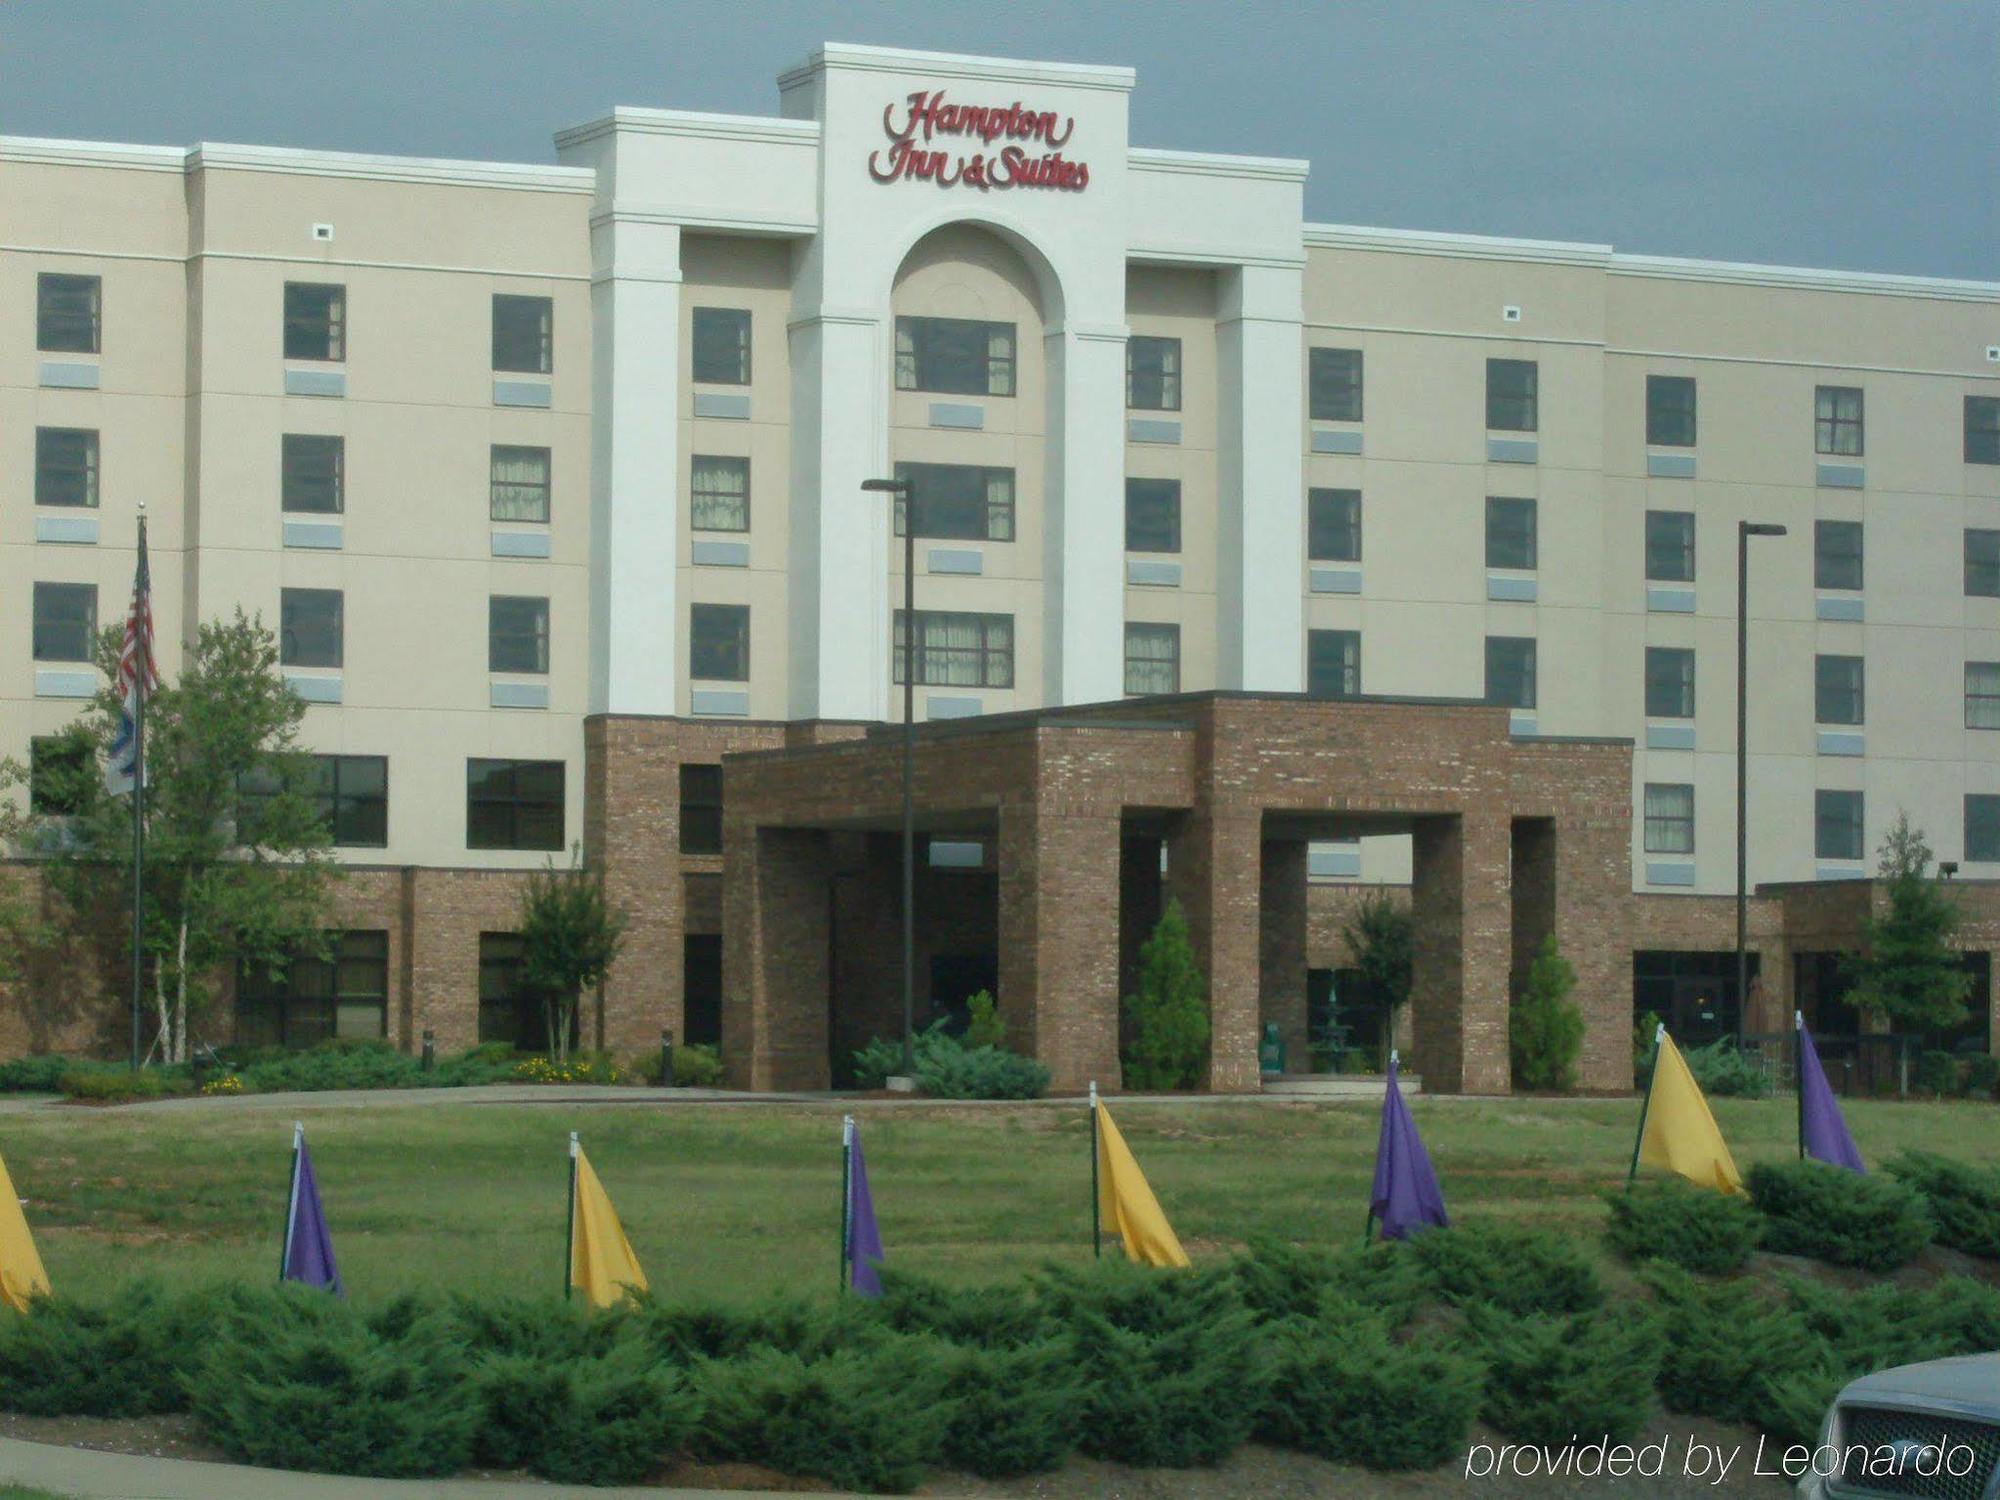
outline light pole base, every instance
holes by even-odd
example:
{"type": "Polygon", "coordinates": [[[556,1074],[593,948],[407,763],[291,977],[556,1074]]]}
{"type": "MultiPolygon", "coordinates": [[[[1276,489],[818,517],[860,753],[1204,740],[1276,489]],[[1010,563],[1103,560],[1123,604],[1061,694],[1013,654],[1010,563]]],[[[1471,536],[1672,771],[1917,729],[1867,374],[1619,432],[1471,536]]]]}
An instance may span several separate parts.
{"type": "Polygon", "coordinates": [[[892,1075],[885,1078],[884,1088],[891,1093],[912,1094],[917,1093],[917,1083],[914,1077],[898,1075],[892,1075]]]}

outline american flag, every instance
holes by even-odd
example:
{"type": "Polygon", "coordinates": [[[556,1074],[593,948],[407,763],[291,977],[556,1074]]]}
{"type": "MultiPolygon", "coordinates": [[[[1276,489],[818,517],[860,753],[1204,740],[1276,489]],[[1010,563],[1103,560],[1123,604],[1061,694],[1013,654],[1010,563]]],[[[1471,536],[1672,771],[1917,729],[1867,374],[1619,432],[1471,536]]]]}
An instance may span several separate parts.
{"type": "Polygon", "coordinates": [[[153,654],[153,625],[150,603],[150,579],[145,537],[145,520],[140,518],[134,590],[118,665],[117,684],[121,705],[120,724],[107,754],[106,783],[113,795],[131,793],[141,770],[138,719],[141,702],[158,688],[158,679],[153,654]]]}

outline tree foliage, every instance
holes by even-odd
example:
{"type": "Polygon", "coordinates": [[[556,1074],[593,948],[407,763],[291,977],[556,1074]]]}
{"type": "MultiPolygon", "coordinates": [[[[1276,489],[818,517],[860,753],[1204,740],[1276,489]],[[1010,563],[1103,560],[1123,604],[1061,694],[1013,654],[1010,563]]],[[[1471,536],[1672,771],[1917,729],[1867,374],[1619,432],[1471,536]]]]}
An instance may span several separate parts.
{"type": "Polygon", "coordinates": [[[602,875],[585,870],[579,849],[573,849],[570,866],[559,870],[551,859],[543,871],[531,873],[523,896],[520,926],[522,942],[521,983],[543,999],[550,1054],[558,1063],[566,1062],[582,992],[600,984],[621,947],[627,915],[607,901],[602,875]]]}
{"type": "Polygon", "coordinates": [[[1886,886],[1886,910],[1864,922],[1863,951],[1849,963],[1855,983],[1848,1000],[1864,1014],[1906,1031],[1944,1030],[1963,1023],[1972,980],[1952,943],[1959,921],[1958,908],[1942,888],[1942,881],[1931,874],[1932,852],[1922,831],[1911,827],[1906,813],[1899,813],[1880,850],[1879,873],[1886,886]]]}
{"type": "Polygon", "coordinates": [[[1132,1029],[1131,1043],[1123,1060],[1123,1083],[1128,1089],[1159,1090],[1190,1088],[1200,1085],[1208,1056],[1210,1023],[1205,982],[1193,952],[1186,917],[1178,901],[1170,899],[1154,931],[1140,947],[1137,992],[1124,1002],[1132,1029]]]}
{"type": "Polygon", "coordinates": [[[1342,935],[1367,993],[1378,1000],[1385,1009],[1385,1037],[1394,1037],[1396,1017],[1412,993],[1412,917],[1410,911],[1382,893],[1365,898],[1345,924],[1342,935]]]}
{"type": "Polygon", "coordinates": [[[1540,944],[1511,1010],[1510,1047],[1514,1085],[1523,1089],[1569,1092],[1576,1087],[1576,1067],[1585,1031],[1581,1010],[1570,997],[1577,979],[1573,967],[1560,953],[1553,935],[1540,944]]]}
{"type": "MultiPolygon", "coordinates": [[[[297,740],[306,707],[282,682],[277,639],[260,622],[238,609],[230,621],[203,624],[179,681],[163,684],[146,704],[144,901],[142,945],[154,1000],[160,1056],[170,1063],[187,1059],[190,1021],[199,1017],[214,973],[234,961],[279,968],[299,954],[323,952],[326,903],[338,870],[329,856],[330,833],[314,789],[315,764],[297,740]]],[[[132,801],[104,788],[102,762],[119,723],[120,705],[113,688],[120,636],[114,629],[100,639],[97,660],[107,684],[44,760],[39,809],[0,801],[0,839],[39,864],[52,898],[51,929],[104,943],[107,958],[122,954],[132,900],[132,801]]],[[[0,791],[27,782],[29,770],[12,761],[0,770],[0,791]]]]}

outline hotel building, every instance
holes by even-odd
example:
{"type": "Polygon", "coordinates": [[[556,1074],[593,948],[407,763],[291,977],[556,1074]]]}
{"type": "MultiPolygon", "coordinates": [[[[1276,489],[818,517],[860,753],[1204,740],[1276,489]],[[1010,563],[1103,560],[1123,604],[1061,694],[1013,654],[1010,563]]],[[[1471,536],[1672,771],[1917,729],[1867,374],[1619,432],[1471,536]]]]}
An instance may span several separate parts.
{"type": "MultiPolygon", "coordinates": [[[[1416,1062],[1433,1088],[1504,1091],[1508,986],[1548,934],[1580,969],[1589,1087],[1625,1087],[1634,1011],[1657,1010],[1687,1036],[1781,1029],[1795,1000],[1827,1030],[1853,1032],[1832,955],[1857,941],[1882,832],[1904,811],[1958,871],[1975,1018],[1946,1044],[1992,1048],[2000,863],[2000,284],[1665,259],[1588,245],[1307,223],[1304,161],[1152,150],[1127,139],[1131,70],[828,45],[781,78],[770,118],[627,107],[556,133],[554,167],[205,145],[184,150],[0,137],[0,751],[26,759],[95,689],[86,642],[125,609],[139,502],[146,502],[163,668],[171,678],[196,624],[244,608],[278,629],[344,864],[337,961],[233,982],[207,1030],[297,1043],[336,1033],[456,1046],[524,1033],[511,933],[524,872],[578,843],[634,918],[624,955],[586,1020],[592,1040],[629,1055],[675,1037],[719,1041],[735,1082],[824,1087],[854,1045],[897,1024],[899,683],[913,656],[918,737],[920,1008],[992,987],[1014,1038],[1071,1086],[1117,1076],[1118,994],[1164,897],[1186,906],[1213,995],[1216,1087],[1255,1087],[1257,1033],[1275,1022],[1298,1058],[1310,1024],[1380,1025],[1342,996],[1342,919],[1371,888],[1407,891],[1417,916],[1416,1062]],[[1741,521],[1785,527],[1749,543],[1749,856],[1757,991],[1744,1014],[1734,987],[1737,546],[1741,521]],[[915,527],[914,629],[901,624],[903,526],[915,527]],[[908,503],[861,486],[904,478],[908,503]]],[[[19,985],[5,1024],[14,1046],[46,1044],[45,998],[19,985]]]]}

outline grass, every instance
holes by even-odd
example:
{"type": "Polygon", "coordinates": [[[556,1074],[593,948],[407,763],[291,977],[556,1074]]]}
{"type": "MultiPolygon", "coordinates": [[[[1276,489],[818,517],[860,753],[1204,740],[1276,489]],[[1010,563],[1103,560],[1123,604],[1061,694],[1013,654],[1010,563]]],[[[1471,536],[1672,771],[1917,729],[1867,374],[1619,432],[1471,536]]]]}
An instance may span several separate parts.
{"type": "MultiPolygon", "coordinates": [[[[370,1304],[407,1289],[555,1291],[563,1277],[567,1130],[577,1128],[659,1296],[735,1297],[836,1284],[841,1106],[599,1108],[465,1103],[302,1110],[342,1273],[353,1297],[370,1304]]],[[[57,1291],[90,1297],[141,1271],[180,1281],[275,1276],[289,1162],[290,1116],[223,1100],[204,1107],[133,1111],[50,1108],[0,1116],[0,1145],[57,1291]]],[[[1089,1160],[1084,1108],[934,1106],[859,1111],[882,1232],[893,1263],[956,1279],[987,1279],[1090,1253],[1089,1160]]],[[[1378,1117],[1368,1104],[1126,1103],[1112,1106],[1122,1129],[1191,1255],[1222,1253],[1260,1232],[1296,1241],[1360,1241],[1378,1117]]],[[[1605,1211],[1597,1195],[1624,1180],[1637,1121],[1637,1102],[1419,1099],[1412,1105],[1454,1215],[1488,1215],[1572,1232],[1597,1245],[1605,1211]]],[[[1908,1144],[1974,1160],[2000,1120],[1990,1104],[1848,1102],[1850,1128],[1871,1163],[1908,1144]]],[[[1795,1156],[1795,1103],[1715,1100],[1714,1110],[1739,1164],[1795,1156]]]]}

